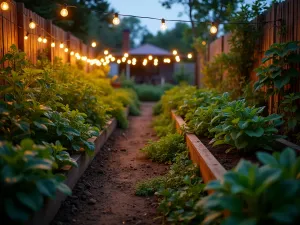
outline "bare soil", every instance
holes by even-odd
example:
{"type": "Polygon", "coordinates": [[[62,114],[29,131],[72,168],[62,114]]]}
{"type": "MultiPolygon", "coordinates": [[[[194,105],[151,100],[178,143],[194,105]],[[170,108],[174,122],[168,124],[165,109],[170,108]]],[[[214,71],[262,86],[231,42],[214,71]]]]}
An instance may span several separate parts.
{"type": "Polygon", "coordinates": [[[117,129],[101,151],[95,158],[73,190],[73,195],[65,200],[51,225],[107,225],[128,224],[133,225],[138,224],[142,225],[155,224],[161,224],[162,221],[156,210],[157,204],[155,197],[141,197],[135,196],[135,187],[138,181],[165,174],[169,170],[167,166],[149,161],[139,150],[146,145],[148,141],[157,139],[151,126],[152,118],[152,109],[153,103],[143,103],[141,109],[142,112],[141,116],[129,118],[129,127],[126,131],[117,129]]]}

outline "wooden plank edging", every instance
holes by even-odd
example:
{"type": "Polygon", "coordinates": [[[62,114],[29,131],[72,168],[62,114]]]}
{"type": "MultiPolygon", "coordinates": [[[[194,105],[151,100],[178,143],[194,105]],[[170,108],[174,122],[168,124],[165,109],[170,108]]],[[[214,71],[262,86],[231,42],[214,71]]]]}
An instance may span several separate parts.
{"type": "MultiPolygon", "coordinates": [[[[199,166],[202,177],[204,182],[207,183],[212,180],[222,180],[222,178],[226,172],[226,170],[212,154],[205,146],[197,136],[193,134],[189,133],[185,134],[186,143],[189,150],[191,160],[199,166]]],[[[185,127],[186,125],[185,121],[179,116],[176,115],[174,110],[170,113],[172,114],[172,118],[176,123],[176,129],[178,133],[182,133],[181,127],[185,127]]]]}
{"type": "MultiPolygon", "coordinates": [[[[101,149],[117,127],[117,120],[114,118],[109,121],[105,127],[100,133],[98,137],[94,137],[88,140],[90,141],[94,141],[95,145],[95,154],[91,156],[84,154],[76,154],[71,157],[77,161],[78,167],[76,168],[74,167],[66,173],[66,178],[65,182],[72,190],[77,182],[91,163],[95,156],[99,153],[101,149]]],[[[57,192],[55,199],[48,199],[41,210],[36,213],[30,221],[25,224],[27,225],[49,225],[54,218],[58,211],[62,203],[67,197],[67,196],[60,192],[57,192]]],[[[124,111],[127,118],[129,114],[129,109],[128,106],[124,111]]]]}

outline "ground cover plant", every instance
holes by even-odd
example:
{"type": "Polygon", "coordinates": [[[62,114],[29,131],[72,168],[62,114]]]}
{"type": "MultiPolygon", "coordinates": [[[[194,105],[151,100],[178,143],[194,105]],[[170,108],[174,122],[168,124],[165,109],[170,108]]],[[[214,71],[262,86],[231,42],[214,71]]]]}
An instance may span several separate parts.
{"type": "Polygon", "coordinates": [[[95,144],[90,138],[97,136],[111,118],[116,117],[120,126],[125,129],[128,123],[125,113],[125,109],[128,105],[132,114],[139,114],[139,104],[136,94],[131,90],[120,89],[114,92],[107,79],[92,77],[77,68],[62,64],[60,60],[56,59],[53,65],[41,55],[37,64],[33,65],[26,59],[26,55],[18,50],[15,45],[0,61],[8,66],[0,70],[0,78],[4,84],[0,86],[0,163],[1,179],[0,183],[1,195],[5,192],[5,196],[1,196],[0,209],[6,219],[22,222],[27,221],[32,214],[43,206],[44,198],[54,197],[57,190],[70,194],[70,190],[63,183],[64,177],[58,174],[78,164],[69,156],[75,152],[80,153],[94,154],[95,144]],[[16,197],[11,195],[17,193],[16,197]]]}

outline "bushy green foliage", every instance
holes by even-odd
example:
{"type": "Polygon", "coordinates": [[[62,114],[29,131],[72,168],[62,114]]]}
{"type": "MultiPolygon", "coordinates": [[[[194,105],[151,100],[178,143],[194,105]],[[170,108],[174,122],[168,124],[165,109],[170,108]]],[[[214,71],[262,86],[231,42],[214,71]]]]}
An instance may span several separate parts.
{"type": "Polygon", "coordinates": [[[54,175],[51,171],[56,167],[55,162],[51,153],[46,147],[36,145],[30,140],[28,139],[21,142],[20,146],[14,146],[9,143],[0,142],[0,169],[1,173],[0,180],[0,210],[6,214],[1,216],[1,220],[4,224],[9,223],[9,219],[22,223],[27,221],[33,213],[41,209],[46,198],[50,197],[51,198],[55,197],[57,190],[61,191],[66,194],[70,195],[71,191],[64,183],[64,177],[58,174],[54,175]]]}
{"type": "Polygon", "coordinates": [[[300,200],[298,196],[300,195],[300,182],[299,178],[300,170],[300,157],[297,157],[295,151],[291,149],[285,149],[282,153],[275,152],[273,156],[267,153],[258,153],[257,155],[262,165],[261,167],[255,164],[242,160],[234,170],[226,173],[222,181],[213,181],[208,184],[206,190],[213,190],[212,194],[204,198],[198,203],[198,208],[205,211],[206,217],[202,224],[250,224],[257,225],[274,224],[279,225],[284,224],[289,225],[296,225],[300,220],[300,200]],[[225,215],[224,211],[228,212],[225,215]]]}
{"type": "Polygon", "coordinates": [[[160,115],[163,111],[161,110],[163,110],[162,107],[162,102],[160,101],[156,103],[153,107],[153,115],[156,116],[160,115]]]}
{"type": "Polygon", "coordinates": [[[164,86],[157,86],[146,84],[137,84],[133,87],[136,92],[139,98],[139,100],[144,101],[159,101],[167,88],[169,88],[169,85],[166,89],[164,86]]]}
{"type": "Polygon", "coordinates": [[[184,138],[182,135],[175,133],[177,134],[168,134],[168,135],[161,138],[157,141],[154,142],[152,141],[145,147],[141,150],[142,152],[146,153],[148,157],[154,161],[162,163],[165,163],[174,161],[175,155],[186,150],[186,146],[185,143],[184,138]]]}
{"type": "Polygon", "coordinates": [[[165,136],[169,134],[172,134],[176,132],[175,125],[174,121],[171,119],[170,115],[168,115],[162,114],[154,118],[153,124],[155,132],[156,132],[157,136],[161,137],[165,136]]]}

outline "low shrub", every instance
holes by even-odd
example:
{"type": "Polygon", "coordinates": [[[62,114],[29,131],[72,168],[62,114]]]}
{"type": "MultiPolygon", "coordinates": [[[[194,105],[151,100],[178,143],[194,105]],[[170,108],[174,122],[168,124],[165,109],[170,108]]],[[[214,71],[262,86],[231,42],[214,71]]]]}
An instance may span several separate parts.
{"type": "Polygon", "coordinates": [[[176,131],[175,127],[175,123],[170,117],[170,115],[169,115],[162,114],[156,117],[153,122],[154,129],[157,135],[157,136],[161,137],[165,136],[169,134],[174,134],[176,131]]]}
{"type": "Polygon", "coordinates": [[[153,115],[156,116],[157,116],[163,112],[162,106],[162,102],[160,101],[156,103],[153,107],[153,115]]]}
{"type": "Polygon", "coordinates": [[[145,147],[141,150],[142,152],[146,153],[148,157],[154,161],[162,163],[166,163],[174,161],[176,154],[185,151],[186,149],[184,138],[182,135],[175,133],[177,134],[168,134],[168,135],[161,138],[157,141],[153,142],[152,141],[145,147]]]}

